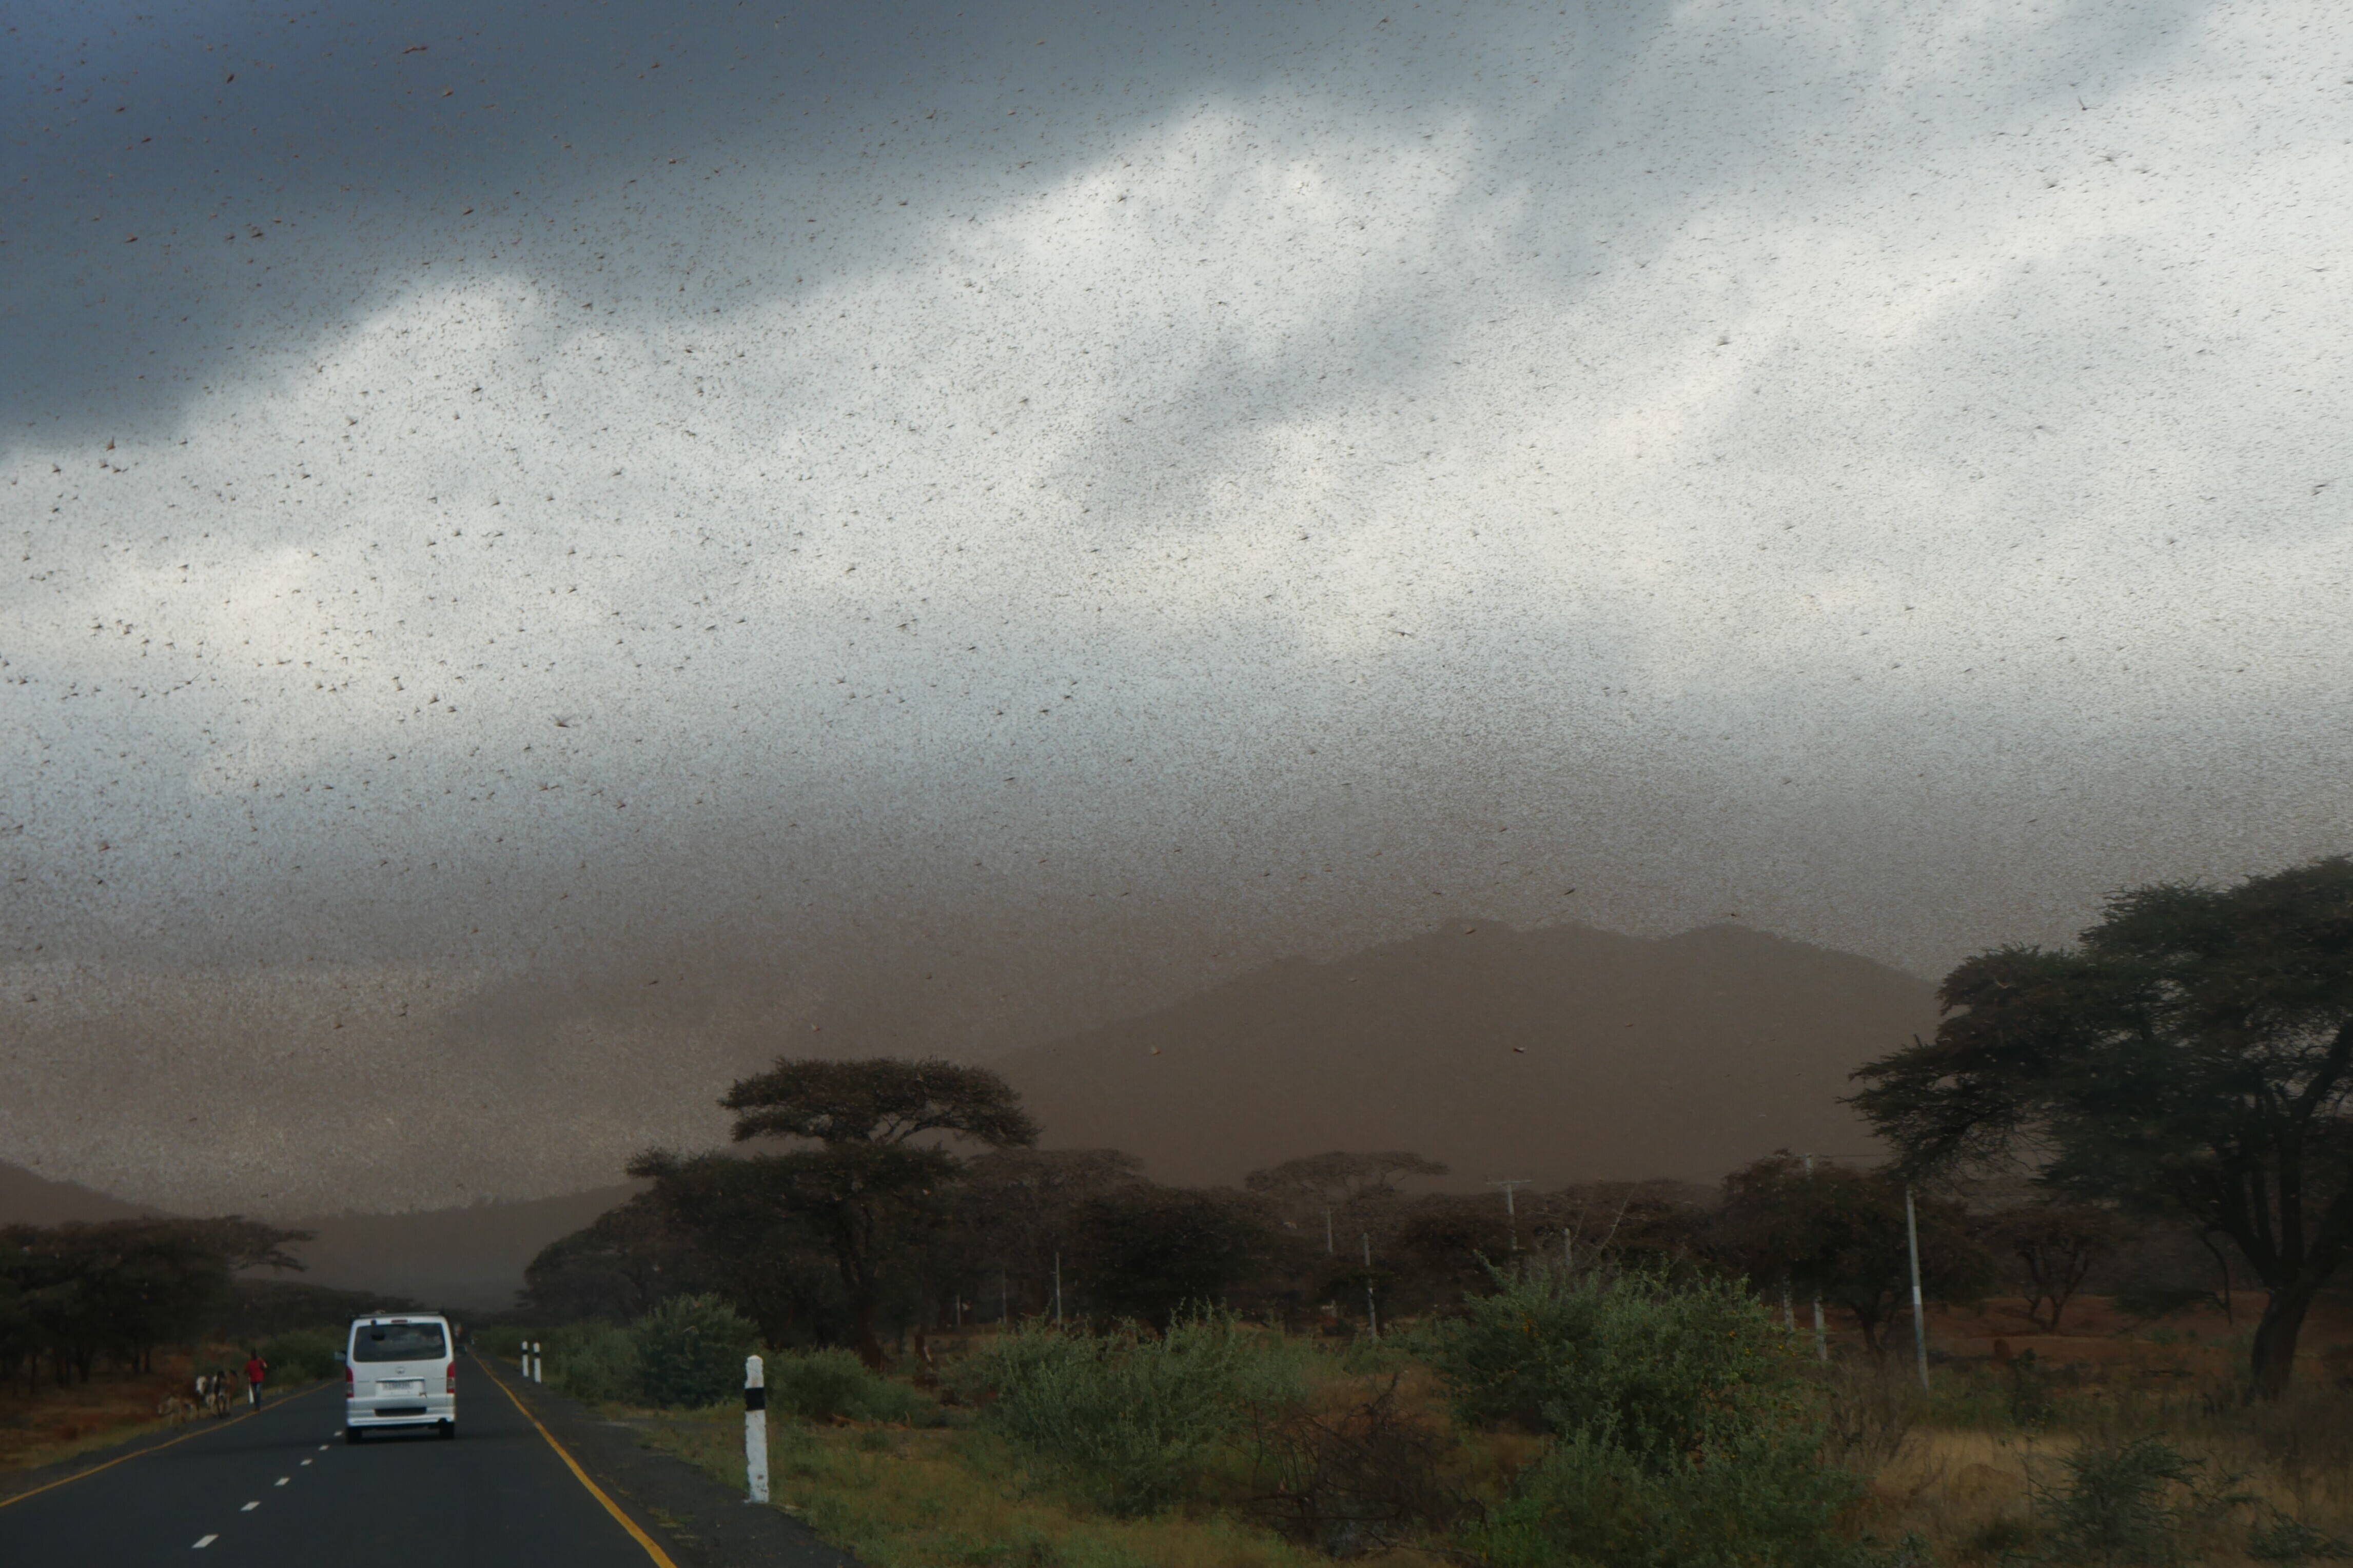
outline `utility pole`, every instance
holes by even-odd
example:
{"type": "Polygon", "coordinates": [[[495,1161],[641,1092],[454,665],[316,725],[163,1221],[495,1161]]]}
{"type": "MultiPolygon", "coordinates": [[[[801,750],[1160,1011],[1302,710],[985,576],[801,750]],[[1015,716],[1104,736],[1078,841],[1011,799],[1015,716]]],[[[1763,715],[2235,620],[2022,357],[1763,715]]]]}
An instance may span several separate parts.
{"type": "Polygon", "coordinates": [[[1905,1186],[1905,1205],[1912,1304],[1915,1339],[1915,1356],[1919,1379],[1925,1392],[1929,1384],[1925,1339],[1925,1313],[1915,1215],[1912,1186],[1907,1183],[1905,1186]]]}
{"type": "Polygon", "coordinates": [[[1063,1305],[1060,1253],[1057,1249],[1053,1256],[1053,1285],[1055,1319],[1058,1328],[1063,1324],[1063,1305]]]}
{"type": "Polygon", "coordinates": [[[1377,1339],[1379,1335],[1370,1256],[1368,1234],[1360,1234],[1365,1268],[1368,1329],[1372,1338],[1377,1339]]]}
{"type": "MultiPolygon", "coordinates": [[[[1818,1359],[1822,1364],[1828,1364],[1827,1343],[1821,1299],[1818,1284],[1813,1300],[1813,1323],[1818,1359]]],[[[1804,1168],[1810,1182],[1813,1174],[1815,1156],[1810,1152],[1804,1156],[1804,1168]]]]}
{"type": "Polygon", "coordinates": [[[1000,1272],[1000,1326],[1009,1324],[1009,1279],[1008,1273],[1001,1268],[1000,1272]]]}
{"type": "Polygon", "coordinates": [[[1335,1254],[1335,1248],[1333,1224],[1333,1210],[1327,1206],[1324,1211],[1326,1226],[1327,1256],[1335,1254]]]}
{"type": "Polygon", "coordinates": [[[1491,1180],[1485,1184],[1502,1189],[1505,1199],[1509,1231],[1509,1248],[1516,1254],[1517,1247],[1514,1192],[1518,1185],[1532,1184],[1530,1179],[1517,1178],[1506,1180],[1491,1180]]]}

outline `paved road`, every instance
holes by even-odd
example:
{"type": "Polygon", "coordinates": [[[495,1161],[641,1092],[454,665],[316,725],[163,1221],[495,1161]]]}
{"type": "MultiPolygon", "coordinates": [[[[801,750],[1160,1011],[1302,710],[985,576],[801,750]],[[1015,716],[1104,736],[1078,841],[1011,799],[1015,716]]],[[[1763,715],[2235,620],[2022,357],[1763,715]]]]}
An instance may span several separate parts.
{"type": "Polygon", "coordinates": [[[341,1385],[332,1384],[283,1398],[256,1415],[233,1421],[0,1508],[0,1563],[46,1568],[124,1568],[166,1563],[266,1564],[270,1568],[417,1568],[425,1564],[477,1564],[491,1568],[646,1568],[657,1562],[584,1484],[479,1363],[459,1360],[458,1438],[375,1434],[356,1447],[343,1442],[341,1385]]]}

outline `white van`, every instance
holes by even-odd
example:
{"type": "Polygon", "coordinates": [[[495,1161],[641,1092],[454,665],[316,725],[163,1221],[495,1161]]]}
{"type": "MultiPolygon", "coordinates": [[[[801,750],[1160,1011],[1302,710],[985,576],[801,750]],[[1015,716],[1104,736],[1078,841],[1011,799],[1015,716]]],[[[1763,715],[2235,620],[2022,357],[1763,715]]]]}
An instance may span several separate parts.
{"type": "Polygon", "coordinates": [[[456,1412],[455,1342],[447,1318],[433,1314],[376,1315],[353,1320],[344,1357],[346,1382],[345,1436],[348,1443],[359,1443],[365,1430],[433,1426],[441,1438],[454,1438],[456,1412]]]}

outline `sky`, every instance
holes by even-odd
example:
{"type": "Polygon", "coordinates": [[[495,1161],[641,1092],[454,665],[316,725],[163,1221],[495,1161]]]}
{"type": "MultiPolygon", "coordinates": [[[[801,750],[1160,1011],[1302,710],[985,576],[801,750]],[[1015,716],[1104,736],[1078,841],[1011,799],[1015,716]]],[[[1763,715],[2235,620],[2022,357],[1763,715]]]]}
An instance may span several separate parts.
{"type": "Polygon", "coordinates": [[[170,1206],[280,1214],[536,1196],[609,1182],[633,1149],[715,1138],[724,1082],[781,1051],[987,1056],[1168,1002],[1285,954],[1333,955],[1464,917],[1662,934],[1725,918],[1931,975],[1988,944],[2067,940],[2116,889],[2161,878],[2233,879],[2348,848],[2353,762],[2347,266],[2353,225],[2353,18],[2328,4],[1234,4],[786,6],[771,3],[154,8],[10,0],[0,90],[0,1158],[170,1206]]]}

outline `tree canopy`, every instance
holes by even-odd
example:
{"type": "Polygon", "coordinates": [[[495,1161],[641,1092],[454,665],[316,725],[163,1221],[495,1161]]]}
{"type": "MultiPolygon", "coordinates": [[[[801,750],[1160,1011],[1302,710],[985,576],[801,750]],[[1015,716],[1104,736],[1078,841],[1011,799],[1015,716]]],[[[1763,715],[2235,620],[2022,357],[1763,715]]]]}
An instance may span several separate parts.
{"type": "Polygon", "coordinates": [[[719,1103],[738,1114],[731,1135],[737,1142],[763,1136],[800,1137],[835,1146],[899,1144],[925,1132],[948,1132],[997,1147],[1034,1145],[1039,1131],[1009,1085],[993,1071],[939,1059],[797,1060],[780,1058],[768,1072],[736,1081],[719,1103]]]}
{"type": "Polygon", "coordinates": [[[1398,1176],[1441,1176],[1451,1173],[1448,1165],[1411,1152],[1398,1151],[1360,1152],[1336,1151],[1293,1159],[1271,1167],[1250,1172],[1245,1177],[1246,1190],[1281,1197],[1306,1198],[1318,1203],[1343,1205],[1369,1197],[1392,1195],[1398,1176]]]}
{"type": "MultiPolygon", "coordinates": [[[[1799,1158],[1784,1152],[1745,1167],[1725,1177],[1717,1249],[1764,1290],[1780,1281],[1844,1310],[1853,1318],[1874,1358],[1884,1353],[1886,1331],[1908,1299],[1910,1262],[1903,1180],[1893,1173],[1858,1170],[1827,1163],[1809,1171],[1799,1158]]],[[[1956,1203],[1924,1199],[1916,1206],[1924,1287],[1935,1298],[1968,1297],[1982,1288],[1990,1273],[1984,1253],[1969,1235],[1965,1214],[1956,1203]]]]}
{"type": "Polygon", "coordinates": [[[944,1218],[944,1188],[965,1162],[923,1136],[946,1133],[996,1148],[1033,1145],[1039,1131],[1008,1084],[992,1071],[936,1059],[778,1060],[768,1072],[736,1081],[719,1103],[738,1114],[731,1134],[737,1142],[760,1138],[800,1139],[816,1144],[736,1160],[712,1153],[690,1158],[653,1150],[631,1162],[630,1173],[657,1181],[657,1194],[671,1214],[704,1235],[726,1234],[734,1243],[720,1250],[741,1297],[753,1300],[765,1325],[808,1310],[806,1270],[793,1268],[795,1224],[828,1251],[841,1283],[859,1354],[873,1366],[883,1361],[876,1321],[889,1264],[907,1252],[912,1237],[944,1218]]]}
{"type": "Polygon", "coordinates": [[[1915,1173],[2027,1163],[2045,1187],[2077,1198],[2171,1217],[2201,1234],[2226,1237],[2271,1294],[2252,1350],[2255,1390],[2274,1396],[2288,1384],[2298,1331],[2312,1300],[2353,1247],[2353,860],[2338,856],[2221,889],[2166,882],[2118,893],[2071,950],[2008,945],[1969,957],[1945,978],[1938,994],[1945,1017],[1936,1035],[1862,1068],[1856,1103],[1915,1173]]]}

